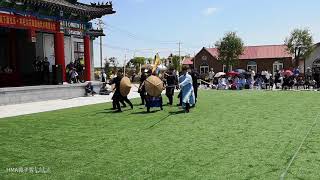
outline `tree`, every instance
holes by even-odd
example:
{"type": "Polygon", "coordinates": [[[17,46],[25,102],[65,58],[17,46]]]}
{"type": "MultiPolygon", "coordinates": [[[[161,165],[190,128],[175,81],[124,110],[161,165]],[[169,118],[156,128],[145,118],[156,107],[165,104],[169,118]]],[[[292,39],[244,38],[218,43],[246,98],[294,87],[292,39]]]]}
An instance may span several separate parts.
{"type": "Polygon", "coordinates": [[[181,62],[180,61],[180,57],[177,55],[173,55],[171,61],[172,67],[177,70],[180,70],[181,62]]]}
{"type": "Polygon", "coordinates": [[[309,30],[307,29],[296,29],[291,32],[290,36],[285,39],[285,43],[287,47],[288,52],[289,52],[295,56],[295,66],[298,67],[299,65],[299,61],[300,59],[304,59],[304,60],[309,56],[312,51],[314,47],[313,42],[313,38],[309,30]]]}
{"type": "Polygon", "coordinates": [[[107,79],[111,71],[110,62],[107,58],[104,60],[104,70],[107,76],[107,79]]]}
{"type": "Polygon", "coordinates": [[[128,66],[132,66],[131,65],[136,68],[137,72],[139,70],[140,66],[141,65],[145,64],[146,60],[146,58],[144,57],[135,57],[128,62],[128,66]]]}
{"type": "Polygon", "coordinates": [[[154,58],[147,58],[146,61],[149,65],[150,64],[153,62],[154,58]]]}
{"type": "Polygon", "coordinates": [[[216,42],[216,44],[215,45],[218,51],[218,60],[226,66],[228,72],[230,70],[230,66],[233,66],[237,64],[239,60],[240,55],[242,55],[244,50],[244,44],[241,38],[237,36],[236,32],[230,32],[226,34],[225,35],[220,41],[216,42]]]}
{"type": "Polygon", "coordinates": [[[112,57],[109,58],[110,66],[112,64],[114,68],[117,68],[119,64],[119,63],[117,59],[118,58],[112,57]]]}

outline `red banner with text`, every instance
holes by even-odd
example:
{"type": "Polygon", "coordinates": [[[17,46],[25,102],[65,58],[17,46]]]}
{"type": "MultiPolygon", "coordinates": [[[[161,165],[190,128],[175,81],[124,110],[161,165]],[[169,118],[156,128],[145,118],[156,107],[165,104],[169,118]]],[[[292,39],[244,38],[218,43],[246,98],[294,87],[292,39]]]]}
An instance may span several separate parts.
{"type": "Polygon", "coordinates": [[[38,19],[34,17],[21,16],[13,15],[6,14],[0,13],[0,26],[10,27],[17,28],[32,29],[37,30],[41,30],[46,31],[55,32],[59,31],[59,23],[54,21],[42,20],[38,19]]]}

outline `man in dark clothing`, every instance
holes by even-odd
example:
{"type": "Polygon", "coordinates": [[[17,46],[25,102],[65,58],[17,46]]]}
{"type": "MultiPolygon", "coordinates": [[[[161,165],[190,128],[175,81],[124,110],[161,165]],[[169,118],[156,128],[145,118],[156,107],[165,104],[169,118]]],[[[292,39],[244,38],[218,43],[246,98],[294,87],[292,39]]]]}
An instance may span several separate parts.
{"type": "Polygon", "coordinates": [[[50,81],[50,62],[49,62],[47,57],[45,57],[42,66],[43,64],[43,79],[46,84],[48,84],[50,81]]]}
{"type": "Polygon", "coordinates": [[[174,90],[177,85],[177,79],[176,74],[173,73],[173,68],[170,68],[168,72],[168,73],[165,74],[166,92],[166,96],[168,97],[169,101],[168,105],[173,105],[173,102],[174,90]]]}
{"type": "Polygon", "coordinates": [[[197,102],[198,92],[198,80],[200,75],[199,74],[196,70],[197,69],[193,69],[190,74],[192,78],[194,91],[195,97],[195,102],[197,102]]]}
{"type": "Polygon", "coordinates": [[[80,58],[79,59],[75,61],[74,65],[74,69],[75,68],[78,75],[76,80],[78,83],[78,81],[82,82],[80,81],[84,82],[83,79],[81,79],[83,76],[84,71],[84,67],[81,63],[80,58]]]}
{"type": "Polygon", "coordinates": [[[146,79],[147,79],[147,75],[144,69],[143,71],[142,69],[141,73],[140,82],[139,89],[138,89],[141,99],[141,104],[139,105],[145,105],[145,100],[146,92],[145,88],[143,84],[146,79]]]}
{"type": "Polygon", "coordinates": [[[117,109],[116,113],[117,112],[122,112],[120,104],[121,101],[124,101],[128,103],[131,107],[133,110],[133,105],[129,99],[126,97],[128,96],[124,97],[122,96],[120,90],[120,83],[123,77],[122,72],[120,71],[118,71],[117,76],[118,77],[116,77],[110,81],[109,85],[115,84],[115,89],[116,89],[112,98],[113,102],[117,109]]]}

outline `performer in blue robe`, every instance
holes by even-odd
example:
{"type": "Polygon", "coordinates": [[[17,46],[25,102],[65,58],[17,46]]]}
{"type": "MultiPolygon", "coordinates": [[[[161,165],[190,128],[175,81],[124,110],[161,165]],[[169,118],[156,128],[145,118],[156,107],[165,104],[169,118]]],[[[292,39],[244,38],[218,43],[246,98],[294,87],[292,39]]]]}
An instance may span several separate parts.
{"type": "Polygon", "coordinates": [[[179,78],[179,85],[181,89],[182,102],[182,106],[184,110],[188,113],[189,113],[190,107],[194,105],[195,105],[195,98],[193,86],[192,76],[188,73],[188,69],[190,69],[186,66],[183,66],[182,69],[182,74],[179,78]]]}

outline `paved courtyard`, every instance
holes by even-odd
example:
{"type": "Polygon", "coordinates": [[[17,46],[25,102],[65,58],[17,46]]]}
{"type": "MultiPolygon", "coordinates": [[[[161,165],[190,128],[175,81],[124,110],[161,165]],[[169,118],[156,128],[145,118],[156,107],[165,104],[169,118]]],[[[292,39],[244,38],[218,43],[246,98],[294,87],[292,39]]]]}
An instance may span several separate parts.
{"type": "MultiPolygon", "coordinates": [[[[102,103],[111,102],[112,94],[111,94],[107,96],[98,95],[91,97],[93,96],[75,98],[71,99],[63,99],[44,101],[19,104],[9,105],[0,106],[0,118],[10,117],[30,114],[42,112],[46,112],[50,111],[63,109],[83,106],[102,103]]],[[[139,93],[137,91],[137,87],[133,86],[132,90],[128,97],[130,99],[139,97],[139,93]]]]}

